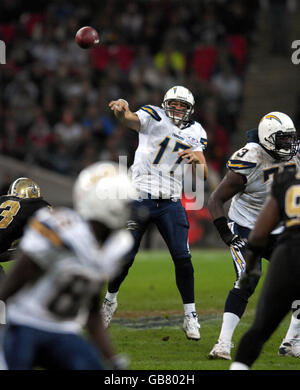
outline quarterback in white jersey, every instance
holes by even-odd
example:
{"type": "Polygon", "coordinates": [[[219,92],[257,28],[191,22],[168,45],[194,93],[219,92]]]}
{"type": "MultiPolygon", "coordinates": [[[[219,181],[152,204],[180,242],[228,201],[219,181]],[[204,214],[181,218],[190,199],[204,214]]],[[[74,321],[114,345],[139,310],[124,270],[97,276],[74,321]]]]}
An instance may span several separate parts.
{"type": "Polygon", "coordinates": [[[199,123],[193,121],[189,118],[194,109],[194,97],[189,90],[181,86],[176,86],[169,89],[166,93],[162,103],[162,108],[149,105],[144,106],[135,112],[131,111],[127,102],[122,99],[110,102],[109,106],[123,125],[137,131],[139,135],[139,145],[136,151],[132,172],[133,181],[141,197],[136,203],[148,210],[149,218],[143,222],[131,221],[128,226],[134,238],[135,242],[133,249],[129,252],[124,270],[118,277],[111,280],[108,285],[108,289],[103,306],[106,326],[108,326],[117,307],[117,295],[121,284],[125,278],[131,266],[138,251],[142,237],[150,223],[154,223],[157,227],[167,245],[175,265],[176,283],[181,296],[184,308],[184,316],[183,329],[188,339],[199,340],[200,338],[198,318],[195,307],[194,286],[194,272],[188,242],[188,234],[189,224],[185,210],[182,205],[180,200],[182,193],[182,166],[190,162],[197,171],[201,164],[206,180],[208,174],[206,162],[203,152],[207,142],[205,131],[199,123]]]}
{"type": "Polygon", "coordinates": [[[181,164],[183,157],[178,155],[179,152],[186,150],[197,152],[203,152],[207,143],[207,135],[200,123],[192,121],[184,124],[183,126],[179,127],[172,122],[166,112],[161,108],[149,105],[140,108],[136,113],[140,121],[139,140],[139,144],[135,154],[134,163],[132,167],[132,176],[133,180],[140,192],[150,194],[154,197],[173,198],[180,198],[182,194],[182,177],[184,164],[181,164]]]}
{"type": "MultiPolygon", "coordinates": [[[[234,288],[230,290],[225,304],[222,327],[218,341],[210,353],[209,358],[231,359],[230,353],[232,346],[231,340],[235,329],[246,308],[248,300],[253,293],[258,282],[259,276],[253,279],[247,291],[240,288],[239,283],[242,274],[245,270],[245,247],[248,236],[270,191],[274,175],[285,169],[296,169],[298,160],[295,156],[297,151],[296,132],[293,122],[287,115],[279,112],[271,112],[263,117],[259,123],[258,129],[247,132],[248,140],[245,146],[234,153],[230,158],[227,164],[229,171],[216,189],[211,195],[208,204],[214,223],[222,239],[230,248],[237,277],[234,288]],[[224,203],[232,198],[228,214],[228,220],[225,216],[224,203]]],[[[276,243],[278,236],[282,231],[282,227],[278,225],[269,237],[268,244],[262,256],[269,260],[276,243]]]]}
{"type": "Polygon", "coordinates": [[[4,359],[8,369],[32,369],[36,364],[45,368],[74,369],[103,369],[99,351],[116,367],[117,360],[103,326],[99,309],[101,291],[105,282],[119,271],[121,258],[132,248],[133,240],[129,232],[123,228],[128,217],[128,199],[103,199],[100,195],[118,188],[136,194],[133,186],[126,175],[116,175],[117,169],[113,163],[96,163],[82,171],[74,186],[74,205],[77,211],[66,208],[42,208],[32,217],[19,244],[19,256],[16,260],[15,266],[9,274],[0,291],[1,300],[7,302],[7,319],[8,325],[5,331],[3,346],[4,359]],[[86,324],[94,344],[89,343],[81,337],[80,333],[86,324]],[[118,218],[112,211],[118,209],[118,218]]]}

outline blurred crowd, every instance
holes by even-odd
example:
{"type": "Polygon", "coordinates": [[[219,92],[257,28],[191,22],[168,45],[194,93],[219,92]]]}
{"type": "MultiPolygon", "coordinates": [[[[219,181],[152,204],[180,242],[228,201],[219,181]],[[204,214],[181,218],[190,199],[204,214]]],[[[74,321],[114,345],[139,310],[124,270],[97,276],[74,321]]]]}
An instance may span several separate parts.
{"type": "Polygon", "coordinates": [[[138,140],[136,132],[128,130],[119,125],[108,108],[108,101],[122,97],[129,101],[131,110],[135,111],[143,104],[160,105],[167,89],[174,85],[184,85],[192,91],[196,102],[194,119],[200,122],[207,131],[208,137],[207,159],[210,166],[217,174],[222,174],[229,151],[231,140],[238,128],[240,110],[243,97],[243,81],[251,48],[255,42],[256,16],[259,9],[259,1],[251,0],[238,1],[234,0],[205,1],[191,0],[100,0],[78,1],[59,0],[43,1],[1,0],[0,11],[0,39],[6,43],[6,65],[1,65],[0,80],[1,85],[0,108],[0,153],[53,170],[65,175],[74,176],[85,166],[97,160],[109,159],[118,160],[119,155],[128,156],[128,165],[132,164],[138,140]],[[92,49],[86,50],[79,48],[74,41],[75,32],[84,25],[91,25],[99,32],[101,44],[92,49]]]}

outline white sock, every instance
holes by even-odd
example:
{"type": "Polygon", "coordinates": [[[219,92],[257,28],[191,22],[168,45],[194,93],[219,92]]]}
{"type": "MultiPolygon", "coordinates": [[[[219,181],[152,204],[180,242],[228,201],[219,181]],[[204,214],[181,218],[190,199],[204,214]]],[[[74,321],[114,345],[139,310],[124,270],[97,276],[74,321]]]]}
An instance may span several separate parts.
{"type": "Polygon", "coordinates": [[[230,366],[229,370],[249,370],[249,367],[246,365],[242,363],[238,362],[233,362],[230,366]]]}
{"type": "Polygon", "coordinates": [[[191,312],[196,312],[195,305],[195,303],[191,303],[187,304],[184,304],[184,311],[185,315],[190,315],[193,313],[191,312]]]}
{"type": "Polygon", "coordinates": [[[222,326],[219,338],[220,339],[227,342],[231,342],[231,341],[234,331],[240,320],[240,319],[236,314],[229,312],[225,312],[223,315],[223,319],[222,326]]]}
{"type": "Polygon", "coordinates": [[[112,293],[107,292],[105,298],[106,299],[113,303],[117,302],[117,298],[118,292],[112,293]]]}
{"type": "Polygon", "coordinates": [[[299,338],[300,334],[300,320],[299,320],[293,315],[292,314],[290,325],[285,338],[287,340],[299,338]]]}

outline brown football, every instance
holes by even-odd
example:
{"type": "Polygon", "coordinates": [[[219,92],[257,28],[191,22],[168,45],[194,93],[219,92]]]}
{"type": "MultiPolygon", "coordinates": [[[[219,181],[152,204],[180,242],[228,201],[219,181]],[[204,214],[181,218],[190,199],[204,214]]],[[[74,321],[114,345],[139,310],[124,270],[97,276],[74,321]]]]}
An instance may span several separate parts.
{"type": "Polygon", "coordinates": [[[86,49],[90,48],[94,46],[99,43],[99,35],[97,31],[92,27],[88,26],[86,26],[79,29],[76,34],[75,39],[77,43],[81,48],[86,49]]]}

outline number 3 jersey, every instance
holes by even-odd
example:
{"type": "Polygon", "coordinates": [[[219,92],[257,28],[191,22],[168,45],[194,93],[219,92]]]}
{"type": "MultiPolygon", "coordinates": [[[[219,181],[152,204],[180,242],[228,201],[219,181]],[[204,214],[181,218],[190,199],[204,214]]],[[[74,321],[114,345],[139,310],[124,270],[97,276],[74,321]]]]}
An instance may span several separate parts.
{"type": "Polygon", "coordinates": [[[0,254],[10,248],[11,244],[22,236],[24,228],[29,218],[39,209],[50,205],[42,198],[21,198],[14,196],[4,195],[0,197],[0,254]]]}
{"type": "MultiPolygon", "coordinates": [[[[233,154],[227,163],[227,167],[236,173],[243,175],[245,179],[245,189],[241,192],[237,193],[232,199],[228,214],[228,217],[233,221],[242,226],[252,229],[259,213],[270,191],[274,176],[278,173],[284,170],[286,166],[297,166],[299,161],[295,158],[289,161],[285,161],[276,160],[262,148],[258,142],[258,137],[257,130],[252,130],[247,133],[248,137],[248,143],[242,148],[233,154]]],[[[276,234],[282,232],[282,227],[279,227],[271,233],[276,234]]]]}
{"type": "Polygon", "coordinates": [[[131,234],[125,230],[120,230],[111,234],[100,248],[90,227],[75,211],[65,208],[50,210],[43,208],[37,212],[30,221],[20,242],[19,248],[44,271],[35,282],[26,285],[8,300],[7,309],[8,322],[25,325],[48,331],[78,333],[85,324],[90,310],[95,303],[99,303],[101,287],[106,280],[118,272],[122,257],[132,248],[133,242],[131,234]]]}
{"type": "Polygon", "coordinates": [[[140,121],[139,141],[139,145],[135,153],[134,163],[132,167],[132,177],[137,189],[142,192],[157,196],[168,198],[180,198],[182,190],[182,167],[183,159],[177,154],[186,149],[190,149],[194,151],[203,151],[207,144],[207,136],[205,131],[198,122],[189,122],[185,127],[181,128],[175,125],[166,114],[164,110],[158,107],[148,105],[140,108],[136,113],[140,121]]]}

